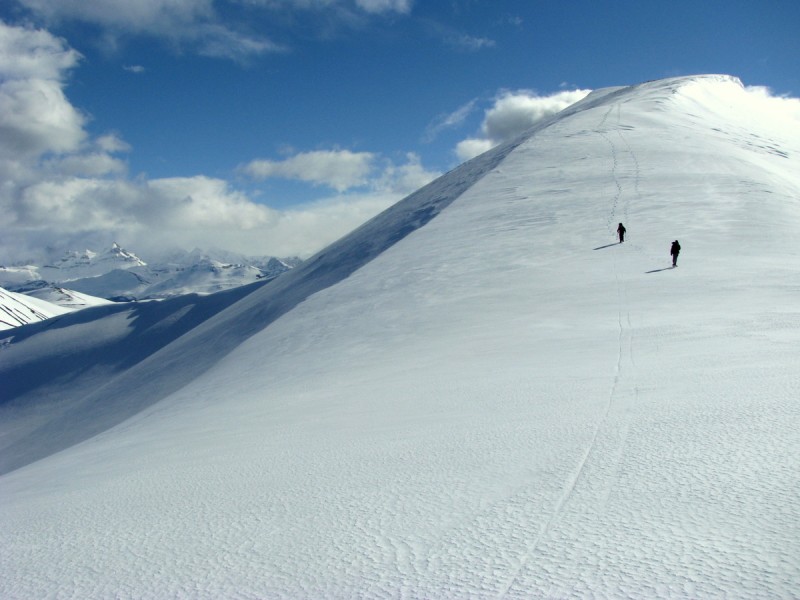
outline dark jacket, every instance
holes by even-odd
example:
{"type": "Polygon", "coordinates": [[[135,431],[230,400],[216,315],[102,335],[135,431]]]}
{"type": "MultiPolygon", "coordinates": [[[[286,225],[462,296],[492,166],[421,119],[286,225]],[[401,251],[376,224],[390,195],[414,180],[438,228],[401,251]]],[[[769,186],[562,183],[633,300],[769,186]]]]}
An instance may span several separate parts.
{"type": "Polygon", "coordinates": [[[681,249],[680,243],[676,239],[671,246],[670,255],[674,256],[678,255],[681,249]]]}

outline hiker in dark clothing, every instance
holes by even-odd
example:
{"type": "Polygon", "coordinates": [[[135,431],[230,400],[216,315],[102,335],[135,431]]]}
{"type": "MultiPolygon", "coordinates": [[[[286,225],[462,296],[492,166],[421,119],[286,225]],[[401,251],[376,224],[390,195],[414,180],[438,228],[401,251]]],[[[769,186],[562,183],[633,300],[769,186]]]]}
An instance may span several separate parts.
{"type": "Polygon", "coordinates": [[[622,243],[624,242],[624,237],[626,230],[626,229],[622,223],[620,222],[617,229],[617,233],[619,238],[619,242],[622,243]]]}
{"type": "Polygon", "coordinates": [[[673,267],[677,266],[677,261],[681,248],[681,247],[677,239],[671,244],[670,254],[672,257],[672,265],[673,267]]]}

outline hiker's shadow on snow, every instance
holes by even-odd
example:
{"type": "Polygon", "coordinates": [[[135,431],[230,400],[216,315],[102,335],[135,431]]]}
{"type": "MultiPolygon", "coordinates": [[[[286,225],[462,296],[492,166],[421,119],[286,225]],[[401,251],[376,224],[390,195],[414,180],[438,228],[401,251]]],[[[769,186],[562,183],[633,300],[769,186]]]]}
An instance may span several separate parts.
{"type": "Polygon", "coordinates": [[[664,268],[648,271],[645,273],[648,274],[654,273],[671,270],[677,267],[673,266],[670,266],[664,268]]]}
{"type": "Polygon", "coordinates": [[[592,249],[594,250],[598,250],[607,248],[621,244],[618,242],[610,244],[609,244],[592,249]]]}

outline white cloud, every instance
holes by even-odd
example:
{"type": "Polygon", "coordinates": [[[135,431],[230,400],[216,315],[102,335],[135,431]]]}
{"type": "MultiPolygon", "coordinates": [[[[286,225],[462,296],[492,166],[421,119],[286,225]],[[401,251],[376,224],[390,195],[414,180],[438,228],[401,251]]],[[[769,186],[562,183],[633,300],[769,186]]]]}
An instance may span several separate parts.
{"type": "Polygon", "coordinates": [[[495,46],[496,42],[490,38],[473,36],[465,33],[461,33],[457,34],[452,34],[446,37],[446,42],[458,49],[470,51],[477,51],[486,48],[490,48],[495,46]]]}
{"type": "Polygon", "coordinates": [[[256,179],[265,179],[274,177],[299,180],[328,186],[340,192],[366,184],[375,158],[374,153],[362,152],[353,152],[346,150],[332,150],[328,151],[316,151],[301,153],[281,161],[263,160],[255,160],[240,168],[243,172],[256,179]]]}
{"type": "MultiPolygon", "coordinates": [[[[412,0],[17,0],[45,23],[79,21],[97,26],[106,45],[114,50],[125,35],[146,35],[164,39],[183,49],[190,49],[202,55],[244,61],[250,57],[276,52],[285,52],[286,48],[265,36],[248,33],[242,26],[226,24],[221,13],[236,10],[268,9],[287,18],[274,22],[296,23],[295,11],[311,11],[327,16],[317,24],[324,31],[339,24],[361,23],[371,15],[396,14],[405,15],[411,12],[412,0]]],[[[124,67],[135,74],[144,71],[140,66],[124,67]]],[[[246,13],[239,19],[242,23],[248,20],[246,13]]]]}
{"type": "Polygon", "coordinates": [[[446,45],[456,50],[472,52],[481,50],[485,48],[490,48],[496,45],[495,41],[489,38],[470,35],[449,25],[429,19],[423,19],[420,22],[427,30],[431,36],[440,40],[446,45]]]}
{"type": "Polygon", "coordinates": [[[0,20],[0,71],[5,79],[31,79],[60,80],[64,73],[76,65],[80,59],[80,54],[67,46],[65,41],[52,35],[48,31],[23,27],[13,27],[0,20]]]}
{"type": "Polygon", "coordinates": [[[413,0],[230,0],[237,3],[258,6],[276,11],[280,10],[331,11],[340,13],[350,11],[354,8],[372,14],[394,13],[407,14],[411,12],[413,0]]]}
{"type": "Polygon", "coordinates": [[[187,178],[166,178],[149,181],[142,191],[143,195],[134,216],[138,223],[178,230],[182,229],[191,230],[199,228],[205,231],[218,228],[222,230],[233,228],[240,230],[252,230],[270,221],[270,209],[262,205],[254,203],[244,193],[229,189],[229,184],[222,180],[200,176],[187,178]]]}
{"type": "Polygon", "coordinates": [[[91,153],[69,155],[62,158],[52,159],[43,164],[44,169],[63,175],[98,177],[108,175],[124,175],[127,171],[127,163],[104,152],[89,152],[91,153]]]}
{"type": "MultiPolygon", "coordinates": [[[[105,31],[104,39],[112,47],[118,43],[118,36],[126,34],[156,36],[177,44],[194,48],[202,55],[242,60],[250,56],[284,50],[280,46],[263,37],[254,37],[232,29],[222,24],[214,9],[212,0],[20,0],[18,1],[48,23],[64,21],[78,21],[93,24],[105,31]]],[[[141,67],[134,66],[127,69],[137,73],[142,71],[141,67]]]]}
{"type": "Polygon", "coordinates": [[[85,119],[67,100],[62,91],[60,82],[41,79],[7,80],[0,82],[0,156],[13,157],[34,157],[46,152],[66,152],[76,150],[86,136],[84,129],[85,119]]]}
{"type": "Polygon", "coordinates": [[[484,118],[480,128],[480,136],[464,140],[456,146],[456,153],[460,160],[467,160],[503,142],[521,134],[541,120],[557,113],[587,96],[590,90],[561,91],[545,97],[529,91],[522,90],[513,92],[503,91],[496,96],[491,107],[485,111],[484,118]]]}
{"type": "Polygon", "coordinates": [[[414,153],[406,153],[404,164],[396,164],[386,159],[380,160],[377,154],[365,152],[356,153],[345,150],[332,150],[299,153],[282,161],[262,160],[255,160],[241,167],[240,171],[255,179],[282,178],[304,181],[319,185],[325,185],[341,193],[356,188],[365,188],[374,192],[397,194],[408,194],[425,185],[441,174],[429,171],[423,167],[419,156],[414,153]]]}
{"type": "Polygon", "coordinates": [[[0,173],[11,178],[14,184],[21,186],[45,176],[84,174],[88,175],[119,174],[125,171],[125,163],[110,155],[130,148],[113,132],[91,140],[85,129],[88,118],[71,104],[64,93],[64,81],[68,73],[78,63],[79,55],[62,40],[45,31],[22,27],[12,27],[0,21],[0,173]]]}
{"type": "Polygon", "coordinates": [[[172,26],[200,21],[213,15],[213,0],[23,0],[18,0],[25,6],[49,21],[78,20],[106,27],[118,28],[128,31],[160,31],[172,26]]]}
{"type": "Polygon", "coordinates": [[[419,189],[441,175],[441,173],[429,171],[422,166],[420,157],[414,153],[407,153],[405,164],[396,165],[391,162],[385,165],[381,174],[371,182],[371,188],[376,191],[395,195],[399,197],[407,195],[419,189]]]}
{"type": "Polygon", "coordinates": [[[493,148],[497,143],[488,139],[470,138],[459,142],[456,146],[455,153],[460,161],[465,161],[475,157],[493,148]]]}
{"type": "Polygon", "coordinates": [[[529,91],[505,92],[497,97],[494,104],[486,113],[482,128],[482,132],[486,138],[499,142],[509,139],[525,131],[539,121],[557,113],[587,96],[590,90],[575,90],[558,92],[548,96],[541,96],[529,91]]]}
{"type": "Polygon", "coordinates": [[[84,131],[85,117],[68,102],[62,91],[62,81],[65,73],[78,62],[79,54],[68,48],[64,42],[45,31],[9,26],[0,21],[0,157],[16,160],[37,156],[45,152],[64,152],[75,150],[87,136],[84,131]]]}
{"type": "Polygon", "coordinates": [[[403,14],[408,14],[411,10],[412,4],[412,0],[356,0],[356,5],[365,11],[371,13],[376,13],[395,12],[403,14]]]}
{"type": "MultiPolygon", "coordinates": [[[[46,246],[58,246],[84,239],[117,241],[144,255],[168,247],[199,248],[218,247],[250,255],[308,256],[337,239],[400,199],[405,192],[389,188],[358,194],[338,195],[291,209],[277,210],[254,202],[222,180],[204,177],[156,179],[150,181],[74,177],[41,181],[27,187],[12,202],[0,195],[0,208],[13,219],[0,227],[0,262],[22,256],[35,254],[46,246]]],[[[401,186],[412,186],[419,175],[412,162],[386,178],[401,186]]]]}
{"type": "Polygon", "coordinates": [[[507,24],[519,28],[523,27],[524,20],[517,15],[505,15],[501,20],[501,24],[507,24]]]}
{"type": "Polygon", "coordinates": [[[253,203],[244,194],[230,189],[226,181],[199,176],[188,178],[168,178],[145,181],[134,181],[85,177],[64,177],[40,181],[22,189],[14,206],[15,226],[23,228],[46,228],[56,231],[63,229],[72,231],[110,229],[122,233],[130,233],[138,230],[158,232],[224,229],[250,230],[268,222],[270,211],[267,207],[253,203]]]}
{"type": "Polygon", "coordinates": [[[427,126],[423,140],[428,143],[433,141],[442,131],[460,126],[476,108],[478,102],[476,98],[460,107],[451,113],[440,116],[427,126]]]}
{"type": "Polygon", "coordinates": [[[215,23],[205,23],[183,30],[178,37],[180,41],[187,41],[196,45],[198,53],[205,56],[229,59],[237,61],[245,61],[249,57],[268,53],[285,52],[284,47],[265,38],[255,37],[241,33],[215,23]]]}
{"type": "MultiPolygon", "coordinates": [[[[305,258],[330,244],[398,201],[402,196],[398,194],[369,192],[365,194],[351,194],[344,196],[337,196],[287,210],[273,212],[274,219],[250,238],[245,246],[237,251],[253,254],[253,248],[264,248],[267,254],[282,256],[296,255],[305,258]]],[[[234,244],[239,243],[235,236],[229,242],[230,248],[237,250],[234,244]]]]}
{"type": "Polygon", "coordinates": [[[110,133],[99,137],[95,141],[96,146],[105,152],[113,153],[118,152],[130,152],[131,147],[114,133],[110,133]]]}

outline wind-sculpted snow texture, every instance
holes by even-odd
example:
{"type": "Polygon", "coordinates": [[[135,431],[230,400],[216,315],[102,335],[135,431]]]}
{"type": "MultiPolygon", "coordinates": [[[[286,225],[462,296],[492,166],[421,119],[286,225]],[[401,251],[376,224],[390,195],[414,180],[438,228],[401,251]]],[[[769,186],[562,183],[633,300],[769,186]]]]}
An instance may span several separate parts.
{"type": "MultiPolygon", "coordinates": [[[[516,141],[448,173],[296,269],[248,294],[89,392],[90,374],[61,384],[60,415],[44,430],[29,429],[28,438],[38,442],[57,425],[82,432],[56,451],[0,477],[0,596],[76,598],[795,598],[800,569],[799,382],[796,371],[800,338],[798,226],[800,213],[800,124],[753,111],[746,91],[732,78],[705,75],[600,91],[516,141]],[[670,268],[669,245],[676,238],[684,246],[677,269],[670,268]],[[625,244],[613,243],[620,220],[629,229],[625,244]]],[[[22,369],[34,363],[47,380],[46,322],[24,339],[6,339],[0,357],[22,369]]],[[[113,338],[120,326],[112,316],[61,329],[73,341],[81,331],[113,338]]],[[[9,418],[48,401],[30,389],[2,407],[9,418]]]]}

